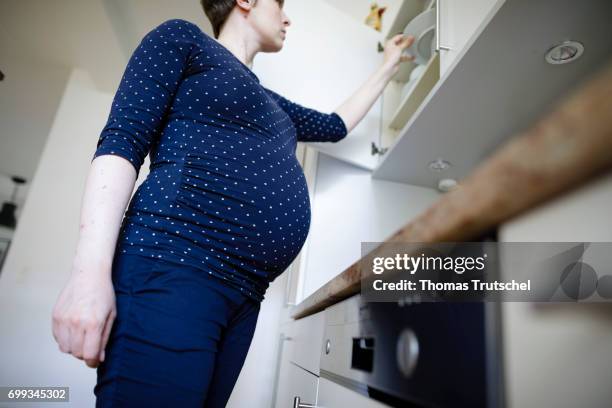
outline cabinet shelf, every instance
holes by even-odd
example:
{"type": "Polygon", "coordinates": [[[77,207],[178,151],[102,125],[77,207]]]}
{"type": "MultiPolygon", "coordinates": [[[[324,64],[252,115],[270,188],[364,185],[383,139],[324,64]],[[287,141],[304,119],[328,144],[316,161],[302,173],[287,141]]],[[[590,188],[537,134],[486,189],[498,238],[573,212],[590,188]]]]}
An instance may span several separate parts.
{"type": "MultiPolygon", "coordinates": [[[[429,2],[426,0],[406,0],[402,1],[398,11],[393,16],[390,24],[389,29],[385,30],[384,35],[386,40],[397,34],[402,33],[409,22],[425,10],[429,2]]],[[[393,80],[399,82],[408,82],[411,71],[418,65],[412,62],[406,62],[401,64],[399,71],[394,77],[393,80]]]]}
{"type": "Polygon", "coordinates": [[[395,130],[401,130],[406,124],[419,107],[428,94],[435,85],[439,79],[439,56],[436,52],[427,64],[424,72],[417,80],[408,94],[403,99],[393,115],[389,123],[389,127],[395,130]]]}
{"type": "Polygon", "coordinates": [[[402,33],[406,25],[419,14],[424,11],[427,1],[425,0],[404,0],[401,5],[398,11],[393,18],[388,30],[386,30],[385,35],[387,39],[396,34],[402,33]]]}

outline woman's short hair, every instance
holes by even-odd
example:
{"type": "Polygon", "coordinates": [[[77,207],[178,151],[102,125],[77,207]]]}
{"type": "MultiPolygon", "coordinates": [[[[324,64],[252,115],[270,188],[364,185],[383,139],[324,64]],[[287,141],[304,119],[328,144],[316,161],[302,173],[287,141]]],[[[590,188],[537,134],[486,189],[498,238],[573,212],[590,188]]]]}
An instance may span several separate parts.
{"type": "MultiPolygon", "coordinates": [[[[220,32],[222,27],[236,4],[236,0],[200,0],[203,10],[210,21],[213,29],[214,37],[218,38],[220,32]]],[[[275,0],[282,6],[285,0],[275,0]]],[[[252,0],[254,6],[257,0],[252,0]]]]}
{"type": "Polygon", "coordinates": [[[218,38],[221,28],[227,19],[236,4],[236,0],[199,0],[205,13],[212,25],[214,37],[218,38]]]}

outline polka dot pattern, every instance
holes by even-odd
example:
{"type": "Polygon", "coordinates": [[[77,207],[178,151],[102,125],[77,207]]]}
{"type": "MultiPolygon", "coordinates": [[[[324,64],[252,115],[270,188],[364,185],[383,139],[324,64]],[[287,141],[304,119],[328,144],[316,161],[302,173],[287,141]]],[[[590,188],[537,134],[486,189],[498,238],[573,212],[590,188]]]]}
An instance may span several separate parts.
{"type": "Polygon", "coordinates": [[[93,158],[103,155],[116,155],[128,159],[138,174],[146,156],[150,154],[150,172],[131,200],[122,223],[116,251],[150,257],[162,262],[193,267],[224,281],[257,301],[261,301],[269,284],[290,265],[301,249],[307,236],[311,220],[310,205],[305,177],[295,154],[298,141],[313,142],[337,142],[347,135],[346,125],[336,113],[328,114],[301,106],[262,86],[257,76],[227,49],[192,23],[181,19],[166,20],[147,34],[131,56],[114,98],[106,125],[100,135],[93,158]]]}

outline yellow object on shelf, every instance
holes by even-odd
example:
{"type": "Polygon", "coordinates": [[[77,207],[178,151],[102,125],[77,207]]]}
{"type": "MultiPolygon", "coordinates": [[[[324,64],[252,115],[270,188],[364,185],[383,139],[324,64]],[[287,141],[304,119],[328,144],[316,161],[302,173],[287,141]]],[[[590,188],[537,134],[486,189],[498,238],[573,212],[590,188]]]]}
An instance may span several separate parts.
{"type": "Polygon", "coordinates": [[[387,7],[379,7],[376,2],[371,4],[370,8],[370,12],[365,20],[366,25],[371,27],[380,32],[382,27],[382,17],[387,7]]]}

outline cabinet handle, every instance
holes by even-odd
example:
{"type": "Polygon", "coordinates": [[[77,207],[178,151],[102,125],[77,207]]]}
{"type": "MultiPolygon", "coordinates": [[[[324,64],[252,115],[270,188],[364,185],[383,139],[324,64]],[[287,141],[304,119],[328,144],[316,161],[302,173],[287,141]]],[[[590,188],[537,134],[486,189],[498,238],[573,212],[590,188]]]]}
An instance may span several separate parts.
{"type": "Polygon", "coordinates": [[[315,404],[302,403],[301,404],[299,395],[294,397],[293,408],[317,408],[315,404]]]}
{"type": "Polygon", "coordinates": [[[444,46],[441,45],[441,23],[440,25],[441,17],[441,8],[440,6],[441,0],[436,0],[436,50],[434,51],[438,52],[441,50],[451,50],[451,48],[444,46]]]}

